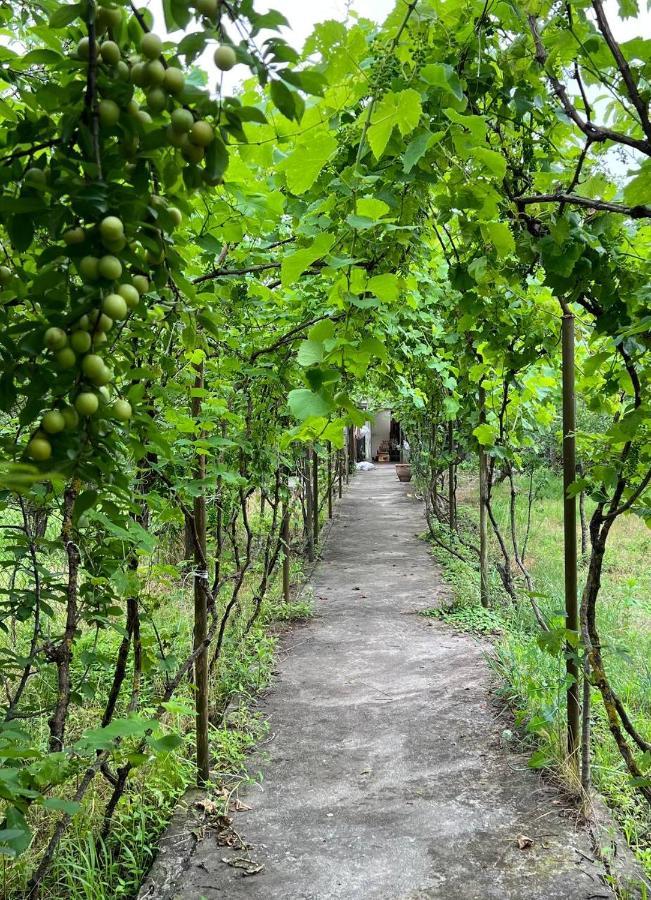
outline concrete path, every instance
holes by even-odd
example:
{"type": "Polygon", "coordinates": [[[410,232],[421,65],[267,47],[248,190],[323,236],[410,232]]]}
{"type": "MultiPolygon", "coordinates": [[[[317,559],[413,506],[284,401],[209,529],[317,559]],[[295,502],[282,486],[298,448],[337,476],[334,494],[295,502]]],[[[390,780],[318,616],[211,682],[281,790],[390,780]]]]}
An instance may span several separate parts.
{"type": "Polygon", "coordinates": [[[307,626],[294,628],[286,638],[276,680],[261,704],[270,720],[272,738],[252,760],[252,771],[263,771],[263,785],[249,787],[239,797],[253,809],[235,814],[234,828],[250,845],[250,858],[265,868],[249,877],[221,860],[243,854],[218,845],[213,833],[201,840],[188,867],[169,895],[180,900],[223,898],[233,900],[418,900],[584,900],[614,896],[603,884],[586,833],[575,827],[576,813],[517,756],[500,746],[503,727],[489,694],[489,674],[479,646],[473,639],[414,614],[435,604],[443,588],[426,545],[416,537],[424,528],[421,506],[413,497],[413,488],[398,483],[393,466],[357,475],[338,509],[336,521],[314,581],[317,615],[307,626]],[[532,838],[534,845],[520,849],[518,837],[532,838]]]}

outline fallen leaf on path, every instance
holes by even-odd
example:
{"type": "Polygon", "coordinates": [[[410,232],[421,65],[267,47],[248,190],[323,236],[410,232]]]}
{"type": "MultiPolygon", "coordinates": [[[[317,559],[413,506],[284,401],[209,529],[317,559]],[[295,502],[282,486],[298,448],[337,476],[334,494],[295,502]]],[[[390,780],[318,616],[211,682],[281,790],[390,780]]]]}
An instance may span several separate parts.
{"type": "Polygon", "coordinates": [[[517,843],[518,847],[522,850],[531,848],[534,844],[534,840],[526,835],[520,834],[517,838],[517,843]]]}
{"type": "Polygon", "coordinates": [[[233,811],[239,811],[237,812],[246,811],[250,811],[253,807],[244,803],[242,800],[236,799],[233,803],[231,807],[233,811]]]}
{"type": "Polygon", "coordinates": [[[223,857],[221,861],[234,868],[242,869],[242,874],[248,876],[257,874],[264,869],[264,864],[259,864],[245,857],[236,857],[231,859],[223,857]]]}

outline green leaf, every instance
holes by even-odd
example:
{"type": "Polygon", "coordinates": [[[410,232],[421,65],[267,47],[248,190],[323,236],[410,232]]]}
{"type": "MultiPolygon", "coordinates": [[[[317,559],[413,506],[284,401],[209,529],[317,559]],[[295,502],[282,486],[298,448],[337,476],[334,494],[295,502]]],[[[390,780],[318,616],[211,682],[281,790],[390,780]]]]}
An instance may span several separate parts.
{"type": "Polygon", "coordinates": [[[419,76],[432,85],[440,88],[453,94],[459,100],[463,100],[463,91],[457,74],[453,67],[447,64],[435,63],[431,63],[422,68],[419,76]]]}
{"type": "Polygon", "coordinates": [[[368,142],[377,160],[383,155],[394,128],[398,127],[401,134],[405,136],[413,131],[417,126],[420,120],[422,109],[420,94],[412,88],[396,93],[390,92],[384,95],[376,105],[371,116],[371,124],[367,132],[368,142]]]}
{"type": "Polygon", "coordinates": [[[439,131],[434,134],[427,130],[423,130],[418,132],[408,145],[403,155],[403,169],[405,173],[409,173],[416,164],[422,157],[430,146],[440,140],[445,132],[439,131]]]}
{"type": "Polygon", "coordinates": [[[273,80],[270,84],[270,96],[275,107],[288,119],[300,122],[304,108],[304,104],[299,95],[292,91],[281,81],[273,80]]]}
{"type": "Polygon", "coordinates": [[[335,236],[325,232],[317,236],[312,244],[307,247],[298,250],[290,254],[283,259],[281,265],[281,282],[283,287],[287,287],[294,283],[298,278],[312,263],[326,255],[334,243],[335,236]]]}
{"type": "Polygon", "coordinates": [[[399,295],[399,278],[395,274],[389,273],[377,275],[370,278],[367,283],[366,289],[382,300],[389,302],[397,300],[399,295]]]}
{"type": "Polygon", "coordinates": [[[287,185],[292,194],[299,195],[305,193],[314,183],[325,165],[337,149],[337,140],[325,130],[313,135],[309,141],[299,144],[296,148],[280,165],[279,169],[286,172],[287,185]]]}
{"type": "Polygon", "coordinates": [[[491,243],[494,247],[499,257],[505,257],[515,252],[515,240],[508,224],[501,222],[489,222],[481,224],[481,231],[485,241],[491,243]]]}
{"type": "Polygon", "coordinates": [[[308,389],[296,389],[289,392],[288,399],[289,406],[292,413],[298,420],[302,421],[310,417],[328,416],[332,410],[332,404],[321,395],[314,392],[308,389]]]}
{"type": "Polygon", "coordinates": [[[60,5],[52,14],[49,19],[49,27],[54,28],[62,28],[68,25],[76,19],[83,15],[85,4],[79,3],[71,5],[60,5]]]}
{"type": "Polygon", "coordinates": [[[98,497],[98,492],[95,490],[87,490],[79,494],[75,501],[73,509],[73,513],[72,517],[75,524],[79,522],[79,520],[83,514],[85,512],[94,506],[98,497]]]}
{"type": "Polygon", "coordinates": [[[481,446],[492,446],[498,433],[495,427],[486,423],[482,423],[473,429],[473,433],[481,446]]]}
{"type": "Polygon", "coordinates": [[[297,362],[301,365],[306,367],[323,362],[324,351],[323,344],[317,341],[308,339],[303,341],[299,348],[297,356],[297,362]]]}
{"type": "Polygon", "coordinates": [[[486,147],[474,147],[471,156],[478,161],[484,169],[496,176],[499,180],[503,179],[506,173],[506,160],[501,154],[486,147]]]}

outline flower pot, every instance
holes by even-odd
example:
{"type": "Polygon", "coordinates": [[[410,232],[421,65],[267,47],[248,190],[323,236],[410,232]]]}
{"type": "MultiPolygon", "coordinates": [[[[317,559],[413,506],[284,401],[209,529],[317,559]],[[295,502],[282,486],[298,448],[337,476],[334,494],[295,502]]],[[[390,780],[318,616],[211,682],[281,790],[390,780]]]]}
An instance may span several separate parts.
{"type": "Polygon", "coordinates": [[[396,465],[396,473],[399,481],[404,482],[410,482],[412,477],[411,464],[409,463],[400,463],[396,465]]]}

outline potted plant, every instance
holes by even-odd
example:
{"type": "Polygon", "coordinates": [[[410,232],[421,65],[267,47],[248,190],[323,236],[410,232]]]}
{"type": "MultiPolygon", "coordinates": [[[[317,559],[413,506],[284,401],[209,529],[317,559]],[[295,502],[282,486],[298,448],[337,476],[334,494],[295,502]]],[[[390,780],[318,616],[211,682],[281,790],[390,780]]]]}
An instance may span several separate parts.
{"type": "Polygon", "coordinates": [[[411,463],[397,463],[396,466],[396,473],[399,481],[404,482],[410,482],[412,477],[411,463]]]}

